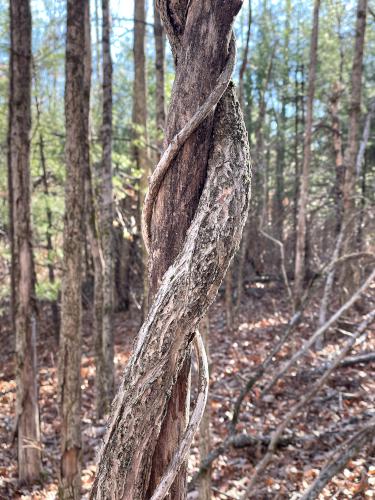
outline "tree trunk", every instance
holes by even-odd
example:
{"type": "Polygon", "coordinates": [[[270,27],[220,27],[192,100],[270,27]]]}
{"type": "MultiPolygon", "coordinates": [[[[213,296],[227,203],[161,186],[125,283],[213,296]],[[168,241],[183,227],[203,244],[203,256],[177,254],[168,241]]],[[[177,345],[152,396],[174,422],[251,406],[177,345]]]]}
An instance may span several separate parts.
{"type": "Polygon", "coordinates": [[[20,483],[29,483],[38,479],[41,471],[40,432],[37,382],[35,284],[30,206],[30,142],[31,120],[31,46],[32,24],[29,0],[15,0],[10,3],[10,35],[11,39],[10,66],[8,153],[9,206],[12,262],[11,280],[12,288],[12,321],[16,339],[16,380],[17,384],[16,407],[16,429],[18,437],[18,475],[20,483]]]}
{"type": "Polygon", "coordinates": [[[114,341],[112,320],[113,308],[113,221],[112,169],[112,64],[110,46],[110,15],[109,0],[102,0],[102,13],[103,17],[102,34],[103,72],[103,105],[101,138],[102,142],[102,155],[100,187],[101,192],[100,201],[100,235],[103,258],[103,284],[102,343],[103,373],[100,378],[102,383],[96,396],[101,403],[97,406],[100,416],[109,411],[114,393],[114,341]]]}
{"type": "Polygon", "coordinates": [[[82,264],[83,202],[85,151],[84,147],[86,130],[84,120],[84,66],[85,44],[85,7],[89,7],[87,0],[68,0],[67,7],[66,70],[65,101],[66,139],[65,151],[66,159],[65,209],[63,241],[63,265],[64,271],[62,284],[60,346],[59,359],[59,386],[61,401],[61,437],[60,498],[80,499],[82,442],[80,425],[81,419],[81,381],[80,374],[81,352],[81,289],[82,281],[81,268],[82,264]]]}
{"type": "Polygon", "coordinates": [[[239,72],[239,77],[238,92],[240,105],[243,112],[245,111],[244,92],[244,78],[247,67],[248,61],[249,47],[251,30],[252,20],[252,7],[251,0],[249,0],[248,9],[248,21],[246,39],[242,60],[239,72]]]}
{"type": "MultiPolygon", "coordinates": [[[[206,0],[199,7],[197,2],[192,2],[181,21],[185,29],[183,36],[179,42],[172,38],[169,28],[173,14],[162,11],[161,15],[172,47],[176,63],[176,75],[166,125],[166,139],[168,143],[195,111],[197,104],[201,104],[208,95],[223,67],[227,53],[226,48],[233,19],[236,1],[231,1],[223,13],[219,14],[219,3],[206,0]],[[215,30],[208,41],[204,35],[199,40],[198,33],[207,33],[209,29],[215,30]],[[215,14],[224,24],[220,30],[215,14]],[[181,47],[173,47],[178,43],[181,47]]],[[[150,280],[150,296],[155,294],[166,271],[181,250],[187,231],[195,213],[206,177],[207,163],[213,124],[213,113],[209,117],[189,139],[180,152],[174,163],[173,168],[166,175],[158,196],[153,217],[150,280]],[[191,175],[191,165],[194,161],[194,176],[191,175]]],[[[188,357],[174,386],[153,459],[149,489],[149,494],[153,491],[162,477],[185,428],[189,406],[189,383],[190,359],[188,357]]],[[[169,499],[178,500],[185,498],[186,470],[183,466],[171,490],[169,499]]],[[[189,3],[184,0],[179,3],[180,10],[173,6],[173,2],[158,2],[162,5],[167,6],[179,17],[189,3]]]]}
{"type": "Polygon", "coordinates": [[[343,212],[343,195],[342,190],[344,175],[343,153],[342,138],[339,114],[339,110],[340,98],[343,92],[343,88],[340,82],[336,82],[334,86],[332,94],[330,98],[330,111],[332,123],[333,145],[335,157],[335,167],[336,175],[334,191],[336,216],[336,236],[340,233],[342,224],[343,212]]]}
{"type": "MultiPolygon", "coordinates": [[[[343,254],[351,252],[356,247],[355,224],[354,212],[356,204],[355,195],[356,173],[356,162],[359,145],[359,123],[361,112],[362,80],[363,68],[363,57],[366,26],[367,4],[367,0],[358,0],[357,8],[356,29],[353,61],[351,77],[351,92],[350,105],[349,128],[347,146],[344,153],[344,177],[342,190],[343,194],[343,224],[345,227],[347,236],[344,241],[343,250],[343,254]]],[[[346,293],[350,294],[355,286],[355,282],[354,278],[355,274],[352,262],[343,267],[340,279],[341,287],[346,293]]]]}
{"type": "Polygon", "coordinates": [[[300,185],[296,242],[295,275],[294,292],[296,308],[298,308],[299,299],[302,295],[305,273],[306,228],[309,175],[311,156],[312,128],[313,122],[313,103],[315,91],[316,69],[317,63],[318,41],[319,19],[320,0],[314,0],[313,26],[311,36],[308,87],[307,109],[305,130],[304,135],[304,151],[302,171],[300,185]]]}
{"type": "MultiPolygon", "coordinates": [[[[282,83],[281,98],[281,110],[277,132],[276,172],[276,179],[275,196],[273,202],[273,225],[275,229],[275,238],[283,244],[284,238],[284,207],[283,203],[284,197],[284,177],[286,146],[285,133],[287,126],[287,121],[286,110],[288,99],[288,90],[290,69],[289,68],[289,54],[290,32],[291,0],[286,0],[286,12],[282,53],[283,57],[282,83]]],[[[278,266],[280,268],[280,260],[278,266]]]]}
{"type": "MultiPolygon", "coordinates": [[[[145,24],[146,20],[145,7],[145,0],[134,0],[134,45],[133,49],[134,59],[134,75],[133,98],[133,154],[136,166],[140,176],[139,195],[139,226],[140,228],[141,210],[148,183],[148,176],[150,172],[150,164],[148,154],[147,112],[147,98],[146,75],[145,52],[145,24]]],[[[143,303],[142,312],[144,317],[147,311],[148,295],[148,258],[146,250],[142,243],[143,281],[143,303]]]]}
{"type": "MultiPolygon", "coordinates": [[[[249,171],[246,132],[231,84],[217,107],[215,113],[203,114],[188,133],[181,142],[172,141],[180,150],[172,157],[168,156],[167,171],[156,193],[151,190],[151,203],[156,199],[152,221],[151,262],[151,295],[155,298],[147,319],[141,329],[116,399],[100,456],[98,472],[91,494],[92,498],[150,499],[177,448],[186,424],[188,363],[190,344],[197,326],[214,297],[240,239],[248,209],[249,171]],[[194,177],[190,168],[194,162],[194,177]]],[[[203,104],[213,89],[226,89],[217,83],[220,73],[233,59],[227,61],[232,22],[241,5],[239,0],[226,3],[208,0],[177,3],[159,0],[162,18],[172,45],[177,67],[166,131],[168,142],[192,118],[199,104],[203,104]],[[179,28],[175,23],[176,18],[183,24],[179,28]]],[[[182,472],[174,483],[167,498],[181,499],[186,497],[185,476],[182,472]]]]}
{"type": "MultiPolygon", "coordinates": [[[[47,223],[46,236],[46,246],[48,254],[48,273],[49,281],[52,286],[55,284],[55,273],[54,266],[52,261],[53,255],[52,235],[53,227],[52,210],[51,212],[49,196],[50,197],[48,181],[46,156],[45,155],[45,146],[44,137],[41,128],[41,112],[40,105],[37,95],[35,98],[37,126],[39,129],[39,146],[40,164],[42,171],[42,177],[43,191],[46,199],[45,206],[47,223]]],[[[57,298],[51,301],[51,308],[53,324],[55,331],[55,337],[58,342],[60,323],[57,298]]]]}
{"type": "Polygon", "coordinates": [[[357,10],[356,29],[354,53],[352,69],[350,113],[349,124],[349,132],[347,148],[345,150],[344,157],[345,173],[343,191],[343,198],[345,221],[347,221],[351,215],[355,206],[354,194],[354,189],[356,177],[356,161],[358,148],[359,122],[361,111],[362,80],[364,43],[366,26],[367,0],[358,0],[357,10]]]}
{"type": "Polygon", "coordinates": [[[157,145],[161,155],[163,147],[163,141],[165,121],[165,94],[164,90],[165,86],[164,68],[165,48],[165,39],[163,27],[161,21],[159,12],[156,5],[156,0],[154,0],[154,29],[155,51],[155,64],[156,94],[155,98],[156,110],[157,145]]]}

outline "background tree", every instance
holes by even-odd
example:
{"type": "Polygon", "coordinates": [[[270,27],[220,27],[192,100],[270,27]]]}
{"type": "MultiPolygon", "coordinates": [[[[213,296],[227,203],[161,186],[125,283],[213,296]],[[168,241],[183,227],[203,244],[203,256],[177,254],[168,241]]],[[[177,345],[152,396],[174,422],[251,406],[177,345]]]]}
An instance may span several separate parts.
{"type": "Polygon", "coordinates": [[[8,174],[10,227],[12,262],[11,278],[12,288],[12,324],[16,338],[17,394],[15,431],[18,439],[18,474],[20,483],[31,482],[39,479],[41,471],[41,463],[36,351],[36,328],[35,279],[33,257],[30,205],[30,143],[31,121],[31,38],[32,33],[30,4],[28,0],[17,0],[10,3],[10,37],[11,41],[10,58],[9,116],[8,139],[8,174]]]}
{"type": "Polygon", "coordinates": [[[81,377],[80,373],[81,357],[81,313],[82,259],[83,209],[83,197],[85,164],[84,145],[86,140],[85,133],[86,129],[84,121],[84,71],[85,49],[85,9],[89,7],[87,0],[68,0],[67,5],[65,113],[66,125],[66,144],[65,148],[66,170],[65,210],[64,229],[64,272],[62,285],[60,346],[59,357],[59,386],[61,401],[61,415],[62,421],[61,436],[60,497],[65,498],[80,498],[82,446],[81,433],[81,377]]]}
{"type": "Polygon", "coordinates": [[[308,91],[306,113],[306,122],[304,134],[304,152],[299,194],[298,207],[298,221],[296,239],[296,250],[294,280],[294,290],[295,300],[298,305],[302,293],[306,267],[306,246],[307,242],[306,237],[307,206],[311,155],[311,149],[313,126],[313,103],[314,99],[318,46],[319,18],[320,0],[315,0],[314,4],[313,21],[313,26],[311,36],[310,57],[308,83],[308,91]]]}

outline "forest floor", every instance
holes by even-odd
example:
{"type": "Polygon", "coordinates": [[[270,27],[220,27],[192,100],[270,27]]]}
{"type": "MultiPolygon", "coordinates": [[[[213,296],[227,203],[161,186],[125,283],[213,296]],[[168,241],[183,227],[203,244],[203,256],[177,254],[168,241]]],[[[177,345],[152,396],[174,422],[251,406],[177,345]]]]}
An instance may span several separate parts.
{"type": "MultiPolygon", "coordinates": [[[[375,364],[367,363],[339,369],[332,374],[328,382],[303,411],[291,423],[284,435],[288,438],[288,444],[279,450],[261,478],[254,499],[294,499],[313,481],[332,450],[354,433],[367,421],[375,415],[375,364]]],[[[225,439],[234,401],[254,369],[265,357],[290,318],[285,293],[280,284],[254,284],[247,292],[242,309],[235,317],[236,326],[230,333],[226,328],[223,302],[219,298],[211,308],[209,341],[210,353],[210,378],[211,440],[213,446],[225,439]]],[[[41,308],[38,346],[42,441],[43,445],[43,484],[37,484],[30,490],[17,488],[16,451],[11,439],[15,404],[14,346],[8,320],[4,316],[0,321],[0,499],[56,498],[59,451],[59,434],[60,428],[57,394],[57,356],[58,348],[48,305],[41,308]]],[[[268,436],[295,402],[301,397],[321,373],[317,368],[330,359],[347,332],[375,305],[375,294],[370,291],[362,302],[362,310],[351,310],[349,315],[329,331],[323,351],[310,353],[282,379],[275,386],[263,400],[259,399],[260,389],[271,376],[275,365],[245,399],[237,429],[255,437],[268,436]]],[[[95,367],[94,363],[91,314],[85,310],[82,372],[83,490],[86,499],[95,473],[95,458],[106,423],[95,418],[94,397],[95,367]]],[[[263,456],[264,448],[257,446],[230,450],[218,458],[214,464],[212,474],[212,499],[238,498],[245,489],[257,461],[263,456]]],[[[328,484],[320,499],[375,499],[375,448],[369,445],[347,464],[346,468],[328,484]]],[[[118,313],[115,318],[116,348],[116,369],[118,378],[129,357],[137,326],[134,315],[118,313]]],[[[297,349],[316,327],[316,310],[313,306],[295,332],[293,339],[281,351],[276,360],[276,366],[297,349]]],[[[192,450],[189,465],[190,475],[195,471],[199,461],[197,441],[192,450]]],[[[356,349],[362,351],[375,351],[373,329],[366,341],[356,349]]],[[[198,493],[193,491],[188,498],[199,498],[198,493]]]]}

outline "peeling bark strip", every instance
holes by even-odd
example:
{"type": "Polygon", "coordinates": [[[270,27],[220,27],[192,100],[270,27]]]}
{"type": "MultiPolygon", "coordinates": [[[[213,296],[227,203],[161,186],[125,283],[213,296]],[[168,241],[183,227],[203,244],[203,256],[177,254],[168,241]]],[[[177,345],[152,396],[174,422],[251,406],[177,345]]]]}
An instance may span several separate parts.
{"type": "Polygon", "coordinates": [[[84,73],[85,39],[85,8],[89,8],[87,0],[68,0],[67,5],[66,73],[65,99],[66,143],[65,149],[66,165],[65,212],[63,240],[64,256],[63,260],[64,270],[62,285],[60,349],[59,354],[59,393],[61,400],[61,454],[59,499],[80,499],[81,475],[81,390],[80,368],[81,356],[81,280],[83,208],[83,197],[85,165],[85,134],[86,130],[84,118],[84,73]]]}
{"type": "Polygon", "coordinates": [[[233,255],[239,244],[249,205],[250,189],[250,163],[247,136],[241,112],[231,83],[216,108],[213,123],[212,145],[209,158],[207,178],[194,219],[188,231],[182,250],[164,275],[148,316],[139,333],[137,341],[114,404],[103,446],[100,454],[98,471],[91,494],[91,498],[136,500],[145,498],[149,475],[148,466],[153,454],[170,394],[199,322],[214,299],[233,255]]]}
{"type": "Polygon", "coordinates": [[[15,429],[18,434],[18,474],[20,483],[29,482],[38,479],[41,469],[39,415],[37,391],[37,377],[35,336],[34,281],[34,269],[32,249],[32,237],[30,207],[30,140],[31,118],[31,14],[29,0],[11,0],[10,5],[10,33],[11,37],[9,107],[8,158],[9,209],[11,236],[12,270],[11,278],[12,286],[12,324],[16,339],[16,370],[17,392],[15,429]]]}

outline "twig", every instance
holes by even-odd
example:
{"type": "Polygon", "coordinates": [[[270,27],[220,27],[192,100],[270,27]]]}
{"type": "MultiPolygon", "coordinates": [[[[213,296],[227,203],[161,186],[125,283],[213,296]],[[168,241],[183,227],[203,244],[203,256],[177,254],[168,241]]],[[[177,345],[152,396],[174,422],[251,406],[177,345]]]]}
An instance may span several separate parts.
{"type": "Polygon", "coordinates": [[[352,356],[345,359],[340,363],[340,367],[346,367],[361,363],[367,363],[375,361],[375,352],[363,352],[365,353],[360,353],[357,355],[352,356]]]}

